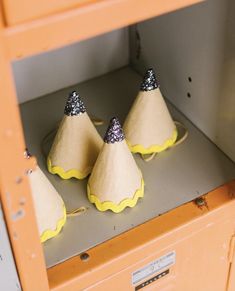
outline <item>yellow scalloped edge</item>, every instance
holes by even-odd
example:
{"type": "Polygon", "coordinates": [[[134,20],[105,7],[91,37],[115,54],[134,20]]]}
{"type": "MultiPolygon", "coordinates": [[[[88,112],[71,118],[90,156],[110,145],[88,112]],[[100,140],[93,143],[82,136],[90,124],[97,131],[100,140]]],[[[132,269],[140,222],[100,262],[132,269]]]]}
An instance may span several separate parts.
{"type": "Polygon", "coordinates": [[[61,167],[57,166],[52,166],[52,164],[50,158],[47,159],[47,164],[48,170],[50,173],[59,175],[62,179],[68,179],[72,178],[83,179],[85,178],[91,173],[92,167],[90,167],[83,172],[81,172],[75,169],[73,169],[66,171],[61,167]]]}
{"type": "Polygon", "coordinates": [[[87,192],[88,198],[91,203],[95,204],[96,208],[100,211],[112,210],[112,211],[116,213],[120,213],[122,211],[127,207],[131,207],[131,208],[135,206],[139,198],[142,198],[144,195],[144,181],[145,180],[141,179],[141,188],[136,191],[132,199],[128,198],[127,198],[123,200],[118,204],[116,204],[111,201],[107,201],[101,202],[96,195],[90,193],[90,188],[88,183],[87,186],[87,192]]]}
{"type": "Polygon", "coordinates": [[[178,134],[176,127],[173,132],[173,133],[172,137],[167,140],[161,145],[153,145],[147,148],[146,148],[142,145],[138,144],[133,146],[127,141],[128,146],[131,152],[134,153],[147,154],[158,153],[163,151],[170,147],[176,142],[178,134]]]}
{"type": "Polygon", "coordinates": [[[65,224],[66,220],[66,209],[64,204],[63,206],[63,216],[58,222],[56,226],[56,229],[55,230],[51,230],[49,229],[44,231],[40,237],[40,239],[41,243],[45,242],[45,241],[58,235],[62,228],[65,224]]]}

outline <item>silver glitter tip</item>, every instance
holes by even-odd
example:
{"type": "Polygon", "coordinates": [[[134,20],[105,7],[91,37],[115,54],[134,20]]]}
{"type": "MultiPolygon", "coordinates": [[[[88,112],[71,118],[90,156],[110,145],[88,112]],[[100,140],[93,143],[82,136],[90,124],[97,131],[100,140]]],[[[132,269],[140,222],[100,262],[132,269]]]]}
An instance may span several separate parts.
{"type": "Polygon", "coordinates": [[[86,108],[85,108],[84,104],[79,95],[76,91],[74,91],[70,93],[68,98],[66,104],[64,111],[64,114],[68,116],[75,116],[86,112],[86,108]]]}
{"type": "Polygon", "coordinates": [[[108,128],[104,137],[104,142],[109,144],[110,143],[120,142],[120,141],[124,140],[125,136],[124,135],[123,130],[119,121],[117,117],[113,117],[110,121],[108,128]]]}
{"type": "Polygon", "coordinates": [[[161,86],[157,80],[154,70],[151,68],[147,70],[143,79],[143,81],[140,87],[140,90],[143,91],[150,91],[155,89],[161,86]]]}

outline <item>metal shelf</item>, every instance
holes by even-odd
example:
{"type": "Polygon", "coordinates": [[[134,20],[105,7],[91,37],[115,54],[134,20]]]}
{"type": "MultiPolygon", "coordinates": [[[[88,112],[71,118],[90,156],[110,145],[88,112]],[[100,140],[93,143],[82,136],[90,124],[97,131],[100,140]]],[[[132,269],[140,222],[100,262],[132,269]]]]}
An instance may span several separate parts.
{"type": "Polygon", "coordinates": [[[52,3],[45,0],[43,2],[26,0],[24,8],[19,1],[11,0],[4,0],[5,18],[7,25],[4,29],[4,36],[9,52],[8,56],[12,60],[19,59],[39,53],[43,53],[50,50],[92,37],[154,17],[180,9],[198,3],[203,2],[203,0],[171,0],[170,3],[163,0],[151,0],[139,1],[137,5],[136,0],[100,1],[89,1],[80,5],[74,1],[60,1],[52,3]]]}
{"type": "MultiPolygon", "coordinates": [[[[40,146],[43,138],[49,131],[53,129],[62,117],[65,101],[69,92],[75,88],[81,94],[90,115],[98,116],[108,121],[111,117],[117,115],[123,121],[137,93],[141,77],[128,67],[100,77],[56,92],[21,105],[21,111],[27,145],[31,152],[37,157],[39,165],[62,196],[68,210],[83,206],[89,206],[87,212],[75,218],[69,218],[63,230],[59,236],[44,243],[44,249],[47,267],[57,264],[138,225],[147,221],[178,206],[190,201],[235,178],[235,164],[222,153],[215,145],[175,108],[169,104],[169,108],[175,120],[182,122],[189,129],[189,137],[183,144],[159,154],[153,161],[146,163],[140,159],[138,155],[134,155],[138,165],[143,173],[146,185],[144,199],[140,200],[134,209],[127,208],[120,215],[109,212],[102,213],[89,203],[86,196],[86,180],[80,181],[74,179],[70,180],[62,180],[58,177],[47,173],[45,159],[41,152],[40,146]]],[[[103,137],[108,122],[106,124],[97,128],[103,137]]],[[[47,151],[50,147],[51,140],[47,145],[47,151]]]]}

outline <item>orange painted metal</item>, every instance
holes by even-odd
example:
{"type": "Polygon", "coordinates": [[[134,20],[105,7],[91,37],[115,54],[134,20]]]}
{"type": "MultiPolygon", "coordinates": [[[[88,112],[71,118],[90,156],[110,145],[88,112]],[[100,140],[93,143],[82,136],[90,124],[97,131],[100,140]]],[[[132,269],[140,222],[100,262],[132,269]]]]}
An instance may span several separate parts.
{"type": "Polygon", "coordinates": [[[131,273],[135,271],[170,251],[176,251],[176,264],[170,268],[170,274],[148,287],[161,291],[167,290],[176,291],[188,290],[193,291],[203,290],[208,291],[220,291],[225,290],[230,263],[228,256],[231,238],[235,230],[235,180],[205,195],[206,206],[198,207],[194,202],[190,202],[127,232],[88,251],[90,259],[84,262],[77,256],[63,263],[48,269],[48,277],[51,290],[57,291],[66,290],[111,290],[133,290],[131,283],[131,273]]]}
{"type": "MultiPolygon", "coordinates": [[[[235,181],[225,185],[205,195],[206,205],[200,208],[193,202],[188,203],[106,242],[88,251],[91,258],[87,261],[83,261],[77,256],[58,265],[46,270],[42,249],[38,235],[33,205],[27,178],[25,172],[33,166],[23,155],[25,146],[10,64],[11,60],[46,51],[106,32],[180,8],[199,2],[201,0],[184,0],[176,1],[154,0],[138,1],[134,0],[96,1],[71,10],[63,11],[57,14],[51,14],[56,11],[67,8],[82,1],[77,0],[52,2],[43,0],[42,10],[32,14],[34,7],[23,7],[28,11],[22,12],[22,7],[12,5],[20,5],[17,0],[4,0],[4,7],[6,14],[0,18],[0,63],[1,71],[0,86],[1,90],[0,125],[0,197],[4,212],[17,268],[22,286],[24,291],[69,290],[133,290],[131,283],[131,273],[141,268],[170,251],[176,251],[176,264],[171,266],[169,275],[149,285],[145,290],[174,291],[190,290],[221,291],[226,289],[230,291],[235,291],[235,256],[232,248],[235,225],[235,181]],[[6,27],[6,23],[10,24],[52,13],[44,18],[6,27]]],[[[31,4],[39,1],[33,0],[31,4]]]]}
{"type": "Polygon", "coordinates": [[[31,20],[42,16],[46,16],[50,14],[57,13],[64,10],[77,7],[91,2],[96,2],[100,0],[59,0],[55,1],[51,0],[20,0],[22,1],[14,0],[3,0],[4,4],[7,22],[8,25],[13,25],[27,20],[31,20]]]}
{"type": "Polygon", "coordinates": [[[0,65],[1,71],[0,86],[1,90],[0,123],[0,192],[0,198],[4,213],[17,268],[23,290],[48,290],[48,283],[46,273],[44,260],[35,218],[33,204],[26,174],[27,170],[35,166],[32,162],[24,158],[24,154],[25,146],[23,136],[16,95],[14,90],[10,64],[7,60],[8,58],[3,36],[3,25],[0,28],[0,65]]]}
{"type": "Polygon", "coordinates": [[[5,31],[5,36],[11,59],[15,59],[24,57],[54,49],[66,45],[116,29],[156,16],[196,3],[203,1],[201,0],[174,0],[170,1],[160,0],[145,0],[141,1],[131,0],[103,0],[74,9],[63,12],[26,23],[6,28],[5,31]]]}
{"type": "Polygon", "coordinates": [[[230,263],[230,267],[228,279],[227,291],[234,291],[235,289],[235,235],[234,235],[231,240],[230,248],[229,259],[230,263]]]}

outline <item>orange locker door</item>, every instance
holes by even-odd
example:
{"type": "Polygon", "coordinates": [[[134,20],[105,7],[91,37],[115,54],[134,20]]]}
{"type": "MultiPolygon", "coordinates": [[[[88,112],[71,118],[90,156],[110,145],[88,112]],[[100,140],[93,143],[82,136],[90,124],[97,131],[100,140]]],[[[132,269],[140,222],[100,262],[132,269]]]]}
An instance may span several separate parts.
{"type": "Polygon", "coordinates": [[[4,0],[3,3],[4,3],[5,13],[7,24],[11,25],[33,19],[38,18],[42,16],[46,16],[54,13],[73,8],[80,5],[86,4],[90,2],[97,2],[101,0],[43,0],[20,0],[22,1],[16,0],[4,0]]]}
{"type": "Polygon", "coordinates": [[[234,218],[229,217],[220,218],[218,212],[218,219],[206,217],[202,220],[193,222],[190,227],[190,231],[185,231],[183,227],[174,233],[169,234],[156,241],[155,247],[156,253],[150,253],[141,261],[136,264],[127,266],[120,272],[86,289],[88,290],[95,291],[115,290],[158,291],[226,291],[229,268],[231,271],[230,287],[228,291],[235,291],[235,264],[230,268],[231,240],[234,229],[234,218]]]}
{"type": "Polygon", "coordinates": [[[235,291],[235,235],[234,235],[231,241],[230,254],[229,258],[231,263],[230,268],[229,276],[228,281],[228,286],[227,291],[235,291]]]}

